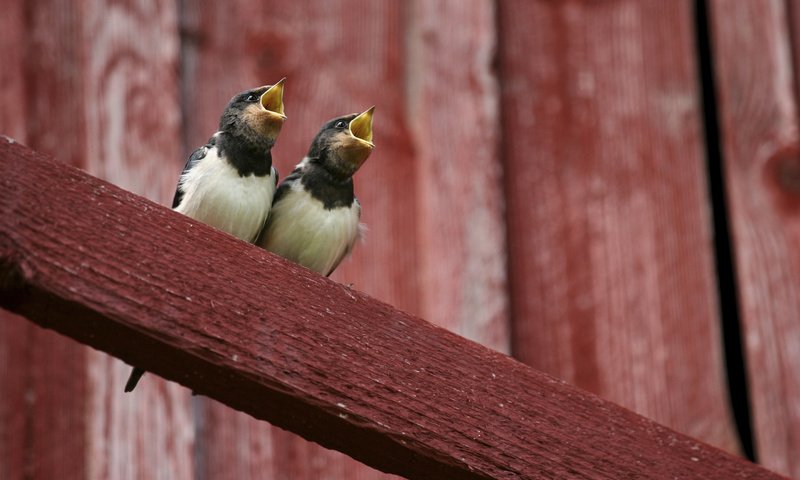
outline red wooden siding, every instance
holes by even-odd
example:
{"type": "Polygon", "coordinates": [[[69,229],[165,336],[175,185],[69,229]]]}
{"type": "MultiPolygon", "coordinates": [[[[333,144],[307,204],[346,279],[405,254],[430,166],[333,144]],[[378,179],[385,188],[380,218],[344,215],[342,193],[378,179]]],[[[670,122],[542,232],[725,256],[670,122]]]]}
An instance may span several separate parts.
{"type": "Polygon", "coordinates": [[[727,2],[712,1],[711,5],[716,74],[719,98],[719,112],[737,272],[739,280],[739,293],[756,447],[760,460],[770,468],[800,478],[800,322],[800,189],[798,183],[800,169],[797,102],[789,25],[786,5],[783,1],[727,2]]]}
{"type": "MultiPolygon", "coordinates": [[[[1,131],[18,137],[31,146],[104,177],[128,189],[165,203],[171,198],[183,153],[175,141],[179,134],[177,6],[172,2],[38,2],[12,2],[11,16],[3,18],[13,25],[0,36],[17,35],[2,52],[18,52],[18,90],[5,91],[1,131]],[[27,32],[23,38],[16,32],[16,26],[27,32]]],[[[193,473],[193,425],[188,393],[182,387],[153,379],[139,391],[139,400],[118,394],[129,368],[122,362],[15,319],[2,322],[2,340],[14,362],[9,365],[16,375],[8,381],[24,381],[25,404],[9,398],[13,423],[8,435],[11,455],[0,454],[11,465],[24,465],[25,478],[190,478],[193,473]]],[[[17,466],[6,476],[0,468],[0,478],[20,478],[17,466]]],[[[4,69],[4,75],[16,69],[4,69]]]]}
{"type": "Polygon", "coordinates": [[[498,159],[500,136],[498,85],[493,65],[496,52],[496,11],[491,3],[479,0],[459,2],[418,0],[412,3],[406,27],[408,52],[406,58],[407,124],[413,143],[416,165],[416,217],[420,311],[423,317],[462,335],[498,350],[508,353],[510,341],[507,312],[506,279],[506,257],[503,212],[502,169],[498,159]]]}
{"type": "Polygon", "coordinates": [[[3,14],[0,18],[0,63],[6,67],[0,70],[0,114],[0,124],[3,134],[27,142],[26,131],[26,122],[27,116],[25,112],[26,98],[25,78],[24,73],[25,64],[23,60],[25,56],[25,49],[21,48],[26,42],[25,20],[23,2],[9,2],[4,7],[3,14]]]}
{"type": "Polygon", "coordinates": [[[695,64],[692,1],[532,2],[521,0],[500,3],[504,149],[507,182],[512,313],[514,317],[514,354],[523,361],[676,428],[731,451],[738,449],[727,403],[715,290],[710,216],[704,162],[698,75],[695,64]]]}
{"type": "MultiPolygon", "coordinates": [[[[26,395],[29,384],[29,354],[32,348],[28,335],[38,329],[25,320],[0,309],[0,406],[0,478],[17,479],[26,477],[35,478],[31,473],[32,467],[27,461],[29,450],[28,440],[33,436],[26,434],[30,419],[27,414],[26,395]]],[[[11,2],[0,16],[0,64],[6,66],[0,70],[0,134],[16,138],[23,142],[27,141],[26,131],[25,84],[23,69],[24,49],[19,47],[25,44],[24,8],[21,2],[11,2]]]]}
{"type": "MultiPolygon", "coordinates": [[[[85,4],[79,24],[85,41],[82,45],[83,90],[88,97],[84,107],[86,127],[85,141],[88,170],[130,190],[165,204],[171,201],[177,174],[183,163],[183,152],[176,140],[180,134],[179,86],[177,74],[179,62],[178,10],[175,2],[103,1],[85,4]]],[[[140,400],[119,394],[118,386],[124,382],[129,372],[129,366],[102,354],[91,351],[87,367],[90,382],[89,417],[90,448],[87,454],[90,478],[185,478],[194,475],[194,425],[189,393],[184,389],[151,376],[138,393],[140,400]]]]}
{"type": "MultiPolygon", "coordinates": [[[[706,175],[693,0],[621,0],[602,2],[529,0],[411,1],[336,0],[313,6],[305,2],[176,0],[8,0],[0,20],[0,132],[166,206],[186,156],[215,130],[221,108],[236,91],[286,77],[287,122],[273,154],[283,178],[302,157],[319,125],[330,117],[376,105],[376,150],[355,179],[369,232],[333,279],[480,342],[699,439],[735,453],[739,448],[730,413],[723,368],[718,301],[714,267],[714,240],[706,175]]],[[[148,374],[133,396],[120,393],[129,367],[0,310],[0,478],[294,478],[368,479],[386,476],[344,457],[148,374]]],[[[797,68],[800,8],[788,9],[785,0],[741,2],[710,0],[720,117],[757,454],[768,467],[800,477],[800,411],[795,404],[800,395],[800,273],[797,178],[797,68]]]]}
{"type": "MultiPolygon", "coordinates": [[[[0,391],[0,419],[2,423],[0,470],[2,478],[46,479],[60,477],[83,478],[87,471],[87,437],[74,432],[86,432],[87,380],[85,370],[88,349],[51,331],[45,331],[29,324],[26,320],[3,312],[0,318],[0,347],[9,363],[3,362],[0,391]]],[[[4,67],[2,91],[3,109],[1,131],[18,136],[28,144],[46,152],[57,154],[62,161],[77,164],[85,152],[81,148],[81,122],[73,115],[82,105],[78,78],[72,73],[77,49],[74,16],[55,13],[64,7],[32,9],[19,2],[3,12],[2,46],[0,50],[8,68],[4,67]]]]}

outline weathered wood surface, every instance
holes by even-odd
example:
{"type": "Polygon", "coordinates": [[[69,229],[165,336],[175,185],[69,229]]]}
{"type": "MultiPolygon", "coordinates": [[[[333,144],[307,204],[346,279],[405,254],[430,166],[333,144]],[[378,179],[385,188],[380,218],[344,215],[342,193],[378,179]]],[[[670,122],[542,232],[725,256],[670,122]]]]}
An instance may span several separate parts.
{"type": "MultiPolygon", "coordinates": [[[[501,136],[499,108],[499,92],[494,63],[497,44],[495,8],[489,1],[473,0],[460,2],[417,0],[411,2],[406,27],[408,40],[406,62],[408,116],[406,122],[413,145],[416,179],[417,274],[421,315],[439,325],[501,352],[510,352],[510,337],[506,275],[505,224],[503,208],[502,165],[499,146],[501,136]]],[[[396,201],[403,202],[407,195],[396,201]]]]}
{"type": "Polygon", "coordinates": [[[8,2],[3,9],[3,14],[0,18],[0,63],[5,67],[0,70],[0,131],[5,135],[17,138],[22,141],[26,140],[26,90],[23,59],[25,54],[26,35],[24,10],[22,2],[8,2]]]}
{"type": "Polygon", "coordinates": [[[694,46],[692,1],[561,2],[510,0],[499,3],[503,144],[507,190],[510,283],[515,355],[525,362],[676,429],[733,452],[738,448],[727,400],[713,266],[710,208],[706,185],[698,78],[694,46]]]}
{"type": "MultiPolygon", "coordinates": [[[[178,142],[181,125],[178,72],[179,59],[178,10],[177,2],[166,0],[152,2],[98,0],[84,5],[85,11],[76,25],[89,41],[83,44],[83,87],[90,97],[82,104],[86,125],[86,167],[90,172],[115,184],[163,204],[171,202],[178,175],[185,158],[178,142]]],[[[88,435],[93,441],[87,454],[92,478],[140,478],[187,479],[195,476],[194,443],[196,434],[189,391],[172,383],[159,381],[154,375],[133,396],[120,394],[120,388],[129,373],[129,366],[102,353],[91,352],[86,366],[90,382],[88,402],[88,435]]]]}
{"type": "MultiPolygon", "coordinates": [[[[42,480],[54,478],[85,478],[88,468],[86,454],[89,437],[74,432],[85,432],[87,425],[85,409],[87,399],[86,348],[52,332],[43,330],[4,311],[0,316],[0,355],[4,356],[0,371],[0,478],[42,480]]],[[[85,152],[81,148],[81,122],[69,113],[81,103],[77,78],[70,74],[77,48],[72,15],[56,15],[50,8],[30,9],[21,2],[8,2],[4,5],[0,29],[2,72],[0,131],[6,135],[12,135],[48,153],[57,153],[62,160],[78,165],[85,152]],[[29,57],[36,61],[24,62],[29,57]]],[[[5,196],[7,191],[1,190],[0,196],[5,196]]]]}
{"type": "MultiPolygon", "coordinates": [[[[2,81],[0,131],[61,160],[79,166],[135,192],[163,202],[172,193],[182,161],[178,143],[180,111],[177,100],[178,37],[176,4],[172,2],[39,0],[35,2],[5,2],[3,12],[2,81]]],[[[119,394],[129,367],[115,359],[16,318],[3,319],[0,329],[0,353],[10,361],[3,364],[11,376],[0,376],[0,409],[9,401],[11,422],[3,422],[2,437],[10,440],[0,446],[0,478],[16,479],[89,478],[191,478],[193,473],[192,449],[194,432],[188,391],[172,383],[158,382],[155,377],[132,398],[119,394]],[[18,465],[8,472],[2,466],[5,461],[18,465]]]]}
{"type": "MultiPolygon", "coordinates": [[[[796,63],[793,71],[787,7],[784,1],[726,2],[714,0],[710,3],[713,29],[713,43],[725,172],[739,288],[739,299],[750,394],[756,451],[759,461],[768,467],[795,477],[800,477],[800,144],[797,119],[798,111],[795,87],[796,63]]],[[[795,20],[793,28],[800,27],[795,20]]]]}
{"type": "Polygon", "coordinates": [[[2,142],[0,150],[0,230],[0,305],[47,327],[52,328],[255,416],[347,453],[375,467],[416,478],[782,478],[755,465],[680,434],[523,365],[518,362],[235,239],[65,165],[44,159],[22,146],[2,142]]]}
{"type": "MultiPolygon", "coordinates": [[[[29,354],[28,334],[37,329],[28,322],[6,311],[0,309],[0,397],[0,479],[39,478],[32,475],[32,467],[27,461],[26,441],[32,437],[26,434],[30,409],[26,404],[26,391],[29,384],[28,366],[29,354]]],[[[0,133],[25,141],[26,130],[25,85],[22,59],[25,51],[20,46],[25,44],[24,11],[22,2],[11,2],[0,16],[0,63],[6,67],[0,70],[0,133]]]]}

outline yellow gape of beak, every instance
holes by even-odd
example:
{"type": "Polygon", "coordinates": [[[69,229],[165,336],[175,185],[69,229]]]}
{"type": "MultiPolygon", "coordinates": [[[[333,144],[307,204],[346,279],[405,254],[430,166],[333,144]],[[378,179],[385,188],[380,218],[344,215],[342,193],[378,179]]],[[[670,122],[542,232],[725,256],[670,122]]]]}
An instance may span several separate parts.
{"type": "Polygon", "coordinates": [[[373,133],[372,129],[373,125],[373,114],[375,107],[373,106],[353,119],[350,123],[349,127],[353,136],[367,143],[371,149],[375,145],[372,143],[373,133]]]}
{"type": "Polygon", "coordinates": [[[283,94],[285,79],[285,77],[272,86],[265,92],[261,96],[260,101],[261,105],[268,111],[277,115],[284,119],[286,118],[284,113],[283,94]]]}

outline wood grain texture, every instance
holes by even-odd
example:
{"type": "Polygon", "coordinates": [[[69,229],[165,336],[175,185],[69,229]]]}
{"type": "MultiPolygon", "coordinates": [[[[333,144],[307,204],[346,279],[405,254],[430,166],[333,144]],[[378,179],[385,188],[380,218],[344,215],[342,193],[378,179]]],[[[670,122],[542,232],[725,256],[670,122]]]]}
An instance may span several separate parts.
{"type": "Polygon", "coordinates": [[[765,466],[795,477],[800,477],[800,316],[800,150],[797,119],[798,112],[793,73],[786,5],[783,1],[731,2],[711,1],[715,68],[729,213],[732,225],[733,245],[739,288],[739,298],[757,457],[765,466]]]}
{"type": "MultiPolygon", "coordinates": [[[[196,410],[195,419],[198,423],[197,427],[198,447],[196,451],[197,478],[215,479],[220,478],[245,479],[270,479],[289,478],[286,473],[276,469],[275,454],[276,435],[281,432],[287,435],[291,435],[240,412],[207,398],[196,397],[194,401],[196,410]]],[[[303,458],[303,462],[313,462],[315,458],[303,458]]]]}
{"type": "Polygon", "coordinates": [[[87,170],[100,177],[160,203],[171,204],[179,173],[185,162],[180,142],[181,117],[178,74],[179,62],[178,2],[173,0],[85,0],[84,11],[79,23],[84,38],[91,39],[83,44],[83,87],[88,95],[82,107],[86,120],[86,134],[87,170]]]}
{"type": "MultiPolygon", "coordinates": [[[[30,473],[30,466],[27,461],[29,435],[25,434],[29,418],[27,414],[29,410],[26,405],[27,375],[26,361],[29,353],[28,334],[36,328],[24,319],[0,310],[0,393],[0,468],[0,479],[19,479],[30,473]]],[[[22,142],[26,141],[26,121],[24,67],[22,60],[26,47],[24,7],[22,2],[8,2],[0,16],[0,65],[4,65],[0,72],[0,135],[11,137],[22,142]]]]}
{"type": "Polygon", "coordinates": [[[25,478],[30,468],[27,455],[29,436],[25,434],[28,421],[26,400],[27,380],[23,362],[28,356],[29,344],[23,340],[27,340],[26,334],[34,328],[29,322],[4,310],[0,310],[0,389],[3,393],[0,397],[0,465],[0,478],[9,479],[25,478]]]}
{"type": "Polygon", "coordinates": [[[416,164],[419,298],[421,315],[433,322],[499,351],[508,352],[510,348],[506,276],[505,225],[503,207],[502,166],[499,156],[500,127],[499,118],[499,91],[493,66],[496,50],[496,22],[494,4],[484,1],[455,2],[441,1],[414,1],[411,7],[406,27],[408,39],[407,70],[408,114],[416,164]]]}
{"type": "Polygon", "coordinates": [[[41,324],[169,378],[238,409],[345,452],[376,467],[415,478],[782,478],[753,464],[682,435],[495,352],[332,281],[67,166],[41,157],[18,145],[0,142],[0,187],[9,194],[0,199],[0,305],[41,324]]]}
{"type": "MultiPolygon", "coordinates": [[[[234,1],[228,2],[189,1],[184,3],[185,36],[184,61],[184,110],[186,114],[187,151],[204,142],[216,128],[222,108],[236,92],[287,77],[285,100],[287,119],[272,155],[282,178],[302,159],[319,127],[330,118],[376,106],[375,127],[376,150],[355,177],[356,193],[363,206],[363,220],[369,228],[365,242],[357,244],[352,258],[344,261],[332,278],[413,312],[419,312],[416,247],[415,173],[404,108],[403,60],[405,7],[402,2],[374,2],[366,0],[326,1],[324,8],[310,8],[304,3],[234,1]]],[[[218,411],[212,406],[204,410],[208,415],[204,451],[217,451],[216,457],[208,457],[207,471],[235,468],[250,471],[272,462],[276,478],[306,479],[363,479],[384,477],[336,452],[327,452],[289,434],[275,430],[271,432],[261,423],[242,420],[231,410],[218,411]],[[241,436],[272,447],[272,451],[260,450],[247,453],[232,450],[228,439],[233,428],[241,428],[241,436]]]]}
{"type": "Polygon", "coordinates": [[[0,133],[22,142],[26,142],[26,90],[23,61],[27,41],[25,27],[25,11],[23,2],[17,1],[4,3],[3,14],[0,18],[0,65],[4,65],[0,72],[0,133]]]}
{"type": "MultiPolygon", "coordinates": [[[[3,78],[9,78],[10,95],[17,95],[23,109],[1,124],[3,133],[25,131],[21,140],[64,161],[78,165],[134,191],[162,201],[171,196],[182,160],[180,156],[177,92],[177,14],[175,2],[39,0],[35,2],[9,2],[12,27],[25,30],[13,54],[4,52],[3,78]],[[17,117],[10,131],[3,123],[17,117]],[[13,89],[21,84],[22,93],[13,89]]],[[[25,478],[190,478],[193,467],[192,449],[193,429],[188,391],[178,386],[154,381],[136,399],[121,395],[121,387],[130,367],[113,358],[36,327],[26,326],[26,333],[18,329],[8,339],[14,372],[26,379],[18,394],[26,396],[24,435],[15,436],[24,454],[25,478]]],[[[4,329],[23,324],[4,322],[4,329]]]]}
{"type": "MultiPolygon", "coordinates": [[[[179,61],[178,4],[173,0],[141,1],[91,0],[85,2],[79,24],[84,38],[82,64],[83,86],[89,96],[81,108],[86,120],[86,169],[95,175],[165,205],[171,202],[179,172],[185,160],[180,144],[180,111],[177,74],[179,61]]],[[[122,388],[130,371],[130,366],[100,352],[91,352],[86,366],[90,381],[87,437],[92,440],[89,453],[90,478],[132,478],[185,479],[194,478],[194,415],[189,391],[173,383],[160,381],[155,375],[148,375],[133,395],[122,395],[122,388]]]]}
{"type": "Polygon", "coordinates": [[[68,0],[37,0],[23,3],[25,36],[22,61],[23,80],[25,89],[25,143],[39,151],[57,156],[60,161],[84,168],[86,129],[86,119],[83,113],[87,93],[84,87],[82,56],[83,41],[81,27],[81,3],[68,0]]]}
{"type": "Polygon", "coordinates": [[[714,279],[711,223],[704,165],[698,75],[695,60],[692,1],[561,2],[512,0],[499,3],[503,124],[503,152],[508,199],[509,260],[515,355],[526,363],[596,393],[666,425],[732,452],[738,449],[727,402],[714,279]]]}
{"type": "MultiPolygon", "coordinates": [[[[74,433],[86,431],[86,404],[87,380],[85,372],[86,348],[53,332],[23,323],[21,318],[3,314],[0,320],[0,353],[6,360],[0,380],[0,410],[3,440],[0,444],[0,477],[14,479],[86,478],[87,469],[87,437],[74,433]]],[[[43,0],[36,9],[30,2],[5,2],[3,11],[2,83],[2,113],[0,117],[0,133],[11,136],[45,152],[57,153],[66,161],[78,165],[84,153],[81,142],[82,122],[72,114],[82,101],[79,77],[74,74],[80,45],[75,26],[75,12],[66,9],[65,2],[43,0]]]]}

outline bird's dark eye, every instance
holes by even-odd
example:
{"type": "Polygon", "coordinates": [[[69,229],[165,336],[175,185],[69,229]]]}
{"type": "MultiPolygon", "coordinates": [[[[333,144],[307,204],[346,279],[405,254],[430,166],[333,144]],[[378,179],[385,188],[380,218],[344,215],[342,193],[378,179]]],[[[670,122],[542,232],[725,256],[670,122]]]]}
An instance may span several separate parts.
{"type": "Polygon", "coordinates": [[[249,102],[254,102],[257,100],[258,96],[254,95],[255,94],[251,94],[247,96],[246,101],[249,102]]]}
{"type": "Polygon", "coordinates": [[[335,128],[345,128],[347,125],[347,123],[343,121],[337,121],[335,125],[335,128]]]}

